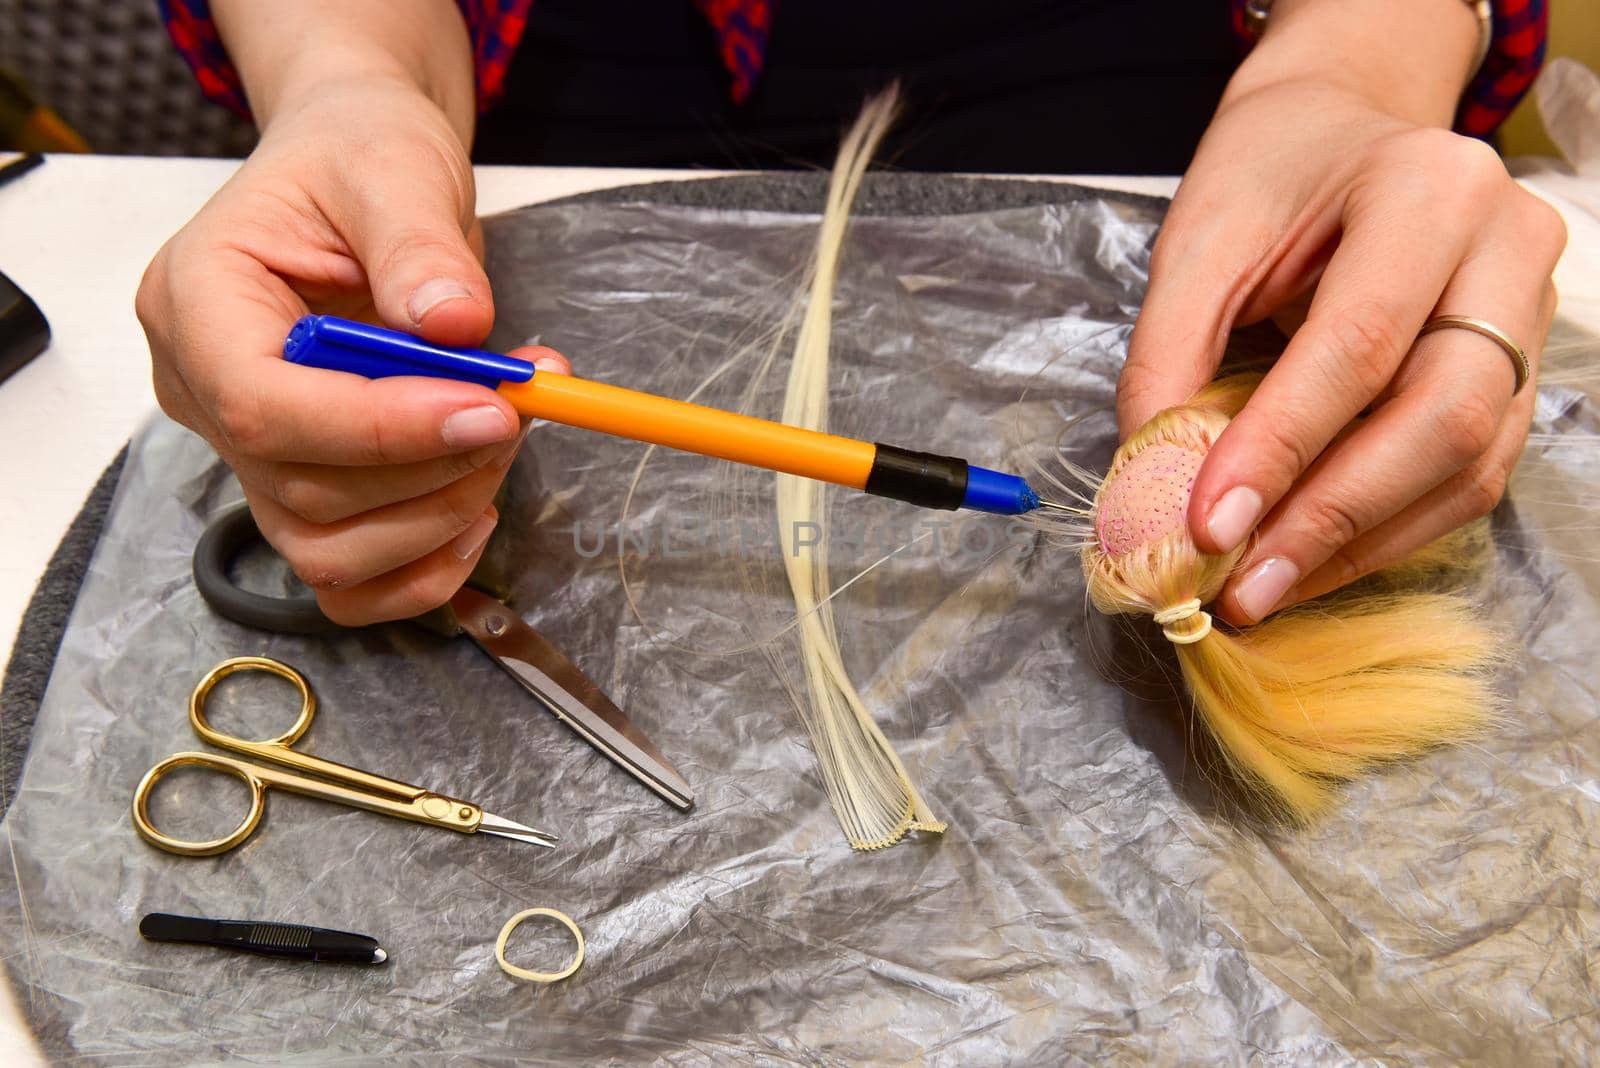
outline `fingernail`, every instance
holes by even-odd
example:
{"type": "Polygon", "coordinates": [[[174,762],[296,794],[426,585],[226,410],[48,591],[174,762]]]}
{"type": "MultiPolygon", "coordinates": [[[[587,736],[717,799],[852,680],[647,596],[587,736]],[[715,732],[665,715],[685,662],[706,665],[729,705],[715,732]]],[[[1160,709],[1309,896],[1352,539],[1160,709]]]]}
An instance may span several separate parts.
{"type": "Polygon", "coordinates": [[[497,407],[487,405],[457,411],[448,416],[442,427],[442,436],[445,444],[453,448],[473,448],[506,440],[517,428],[497,407]]]}
{"type": "Polygon", "coordinates": [[[523,427],[521,432],[512,443],[505,448],[496,459],[497,466],[505,467],[510,465],[520,450],[531,429],[531,420],[523,427]]]}
{"type": "Polygon", "coordinates": [[[451,545],[452,550],[459,559],[468,560],[483,548],[497,524],[498,516],[487,512],[454,539],[451,545]]]}
{"type": "Polygon", "coordinates": [[[1207,528],[1220,553],[1230,552],[1243,542],[1259,520],[1263,509],[1263,500],[1257,492],[1247,486],[1237,486],[1225,493],[1213,506],[1207,521],[1207,528]]]}
{"type": "Polygon", "coordinates": [[[1257,564],[1238,584],[1234,595],[1239,608],[1253,621],[1259,621],[1272,611],[1300,578],[1299,569],[1290,560],[1274,557],[1257,564]]]}
{"type": "Polygon", "coordinates": [[[470,298],[471,294],[460,282],[447,278],[434,278],[423,283],[414,290],[407,301],[406,310],[413,324],[419,325],[426,314],[439,305],[451,300],[470,298]]]}

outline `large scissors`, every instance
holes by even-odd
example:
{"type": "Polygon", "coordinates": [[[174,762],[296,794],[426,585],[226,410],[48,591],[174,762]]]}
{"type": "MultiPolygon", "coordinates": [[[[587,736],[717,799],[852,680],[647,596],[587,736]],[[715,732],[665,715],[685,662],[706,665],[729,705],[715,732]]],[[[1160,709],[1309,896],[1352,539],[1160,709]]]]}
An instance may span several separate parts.
{"type": "MultiPolygon", "coordinates": [[[[464,633],[560,720],[603,754],[671,804],[683,810],[693,806],[693,795],[687,783],[666,758],[593,681],[502,601],[469,581],[444,608],[412,621],[447,636],[464,633]]],[[[341,629],[321,612],[313,596],[273,597],[240,588],[229,573],[232,563],[245,547],[262,538],[248,507],[241,504],[222,512],[203,532],[194,552],[193,569],[198,591],[214,611],[238,623],[273,632],[291,634],[327,634],[341,629]]]]}
{"type": "Polygon", "coordinates": [[[179,752],[154,765],[141,780],[133,796],[132,819],[139,834],[153,845],[173,853],[190,856],[211,856],[231,850],[251,836],[265,815],[265,791],[276,788],[463,833],[484,832],[552,849],[557,839],[546,832],[489,814],[475,804],[297,751],[292,746],[305,733],[315,715],[316,701],[304,676],[289,665],[265,657],[245,656],[226,660],[201,679],[190,698],[189,719],[197,735],[210,744],[293,770],[287,771],[239,759],[202,752],[179,752]],[[169,836],[155,827],[149,816],[149,800],[156,783],[171,771],[184,766],[200,767],[233,775],[248,784],[252,798],[249,811],[236,829],[217,840],[192,841],[169,836]],[[290,728],[275,738],[259,741],[236,738],[209,725],[205,710],[208,697],[220,680],[239,672],[266,672],[290,681],[301,695],[300,713],[290,728]]]}

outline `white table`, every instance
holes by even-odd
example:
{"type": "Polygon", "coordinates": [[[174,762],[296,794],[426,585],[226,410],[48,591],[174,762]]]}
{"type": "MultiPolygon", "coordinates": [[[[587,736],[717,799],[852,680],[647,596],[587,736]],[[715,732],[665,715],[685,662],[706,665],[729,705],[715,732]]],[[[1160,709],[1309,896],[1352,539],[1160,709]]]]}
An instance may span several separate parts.
{"type": "MultiPolygon", "coordinates": [[[[145,340],[132,310],[140,273],[164,240],[180,227],[236,168],[232,161],[55,156],[46,165],[0,191],[0,268],[35,298],[52,324],[55,339],[49,351],[0,387],[0,586],[0,664],[8,661],[22,612],[52,553],[93,484],[140,423],[155,411],[145,340]]],[[[1528,182],[1563,210],[1573,237],[1557,277],[1566,314],[1575,312],[1600,329],[1600,209],[1583,210],[1580,203],[1600,204],[1600,180],[1583,181],[1546,172],[1528,182]]],[[[602,169],[479,167],[479,208],[485,214],[580,192],[641,182],[711,176],[703,172],[602,169]]],[[[0,983],[0,1060],[7,1064],[41,1063],[4,983],[0,983]]],[[[1076,179],[1082,183],[1169,196],[1178,182],[1173,178],[1076,179]]]]}

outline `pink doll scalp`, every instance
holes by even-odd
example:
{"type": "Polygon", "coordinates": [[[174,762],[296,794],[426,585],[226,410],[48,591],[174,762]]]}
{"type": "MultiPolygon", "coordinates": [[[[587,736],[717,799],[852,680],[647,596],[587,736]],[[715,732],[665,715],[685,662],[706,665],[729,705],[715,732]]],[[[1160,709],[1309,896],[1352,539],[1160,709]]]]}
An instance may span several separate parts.
{"type": "Polygon", "coordinates": [[[1204,459],[1199,453],[1174,444],[1160,443],[1147,447],[1125,462],[1103,489],[1096,510],[1096,532],[1102,552],[1113,558],[1119,557],[1183,527],[1195,477],[1204,459]]]}

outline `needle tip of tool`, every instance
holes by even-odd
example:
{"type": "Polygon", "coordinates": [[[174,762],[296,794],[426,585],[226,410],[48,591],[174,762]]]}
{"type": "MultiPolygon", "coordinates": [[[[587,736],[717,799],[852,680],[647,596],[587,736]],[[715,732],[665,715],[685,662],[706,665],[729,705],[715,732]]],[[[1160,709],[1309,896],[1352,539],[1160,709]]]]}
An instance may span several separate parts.
{"type": "Polygon", "coordinates": [[[1041,508],[1067,512],[1075,511],[1071,507],[1041,498],[1040,498],[1037,505],[1041,508]]]}

